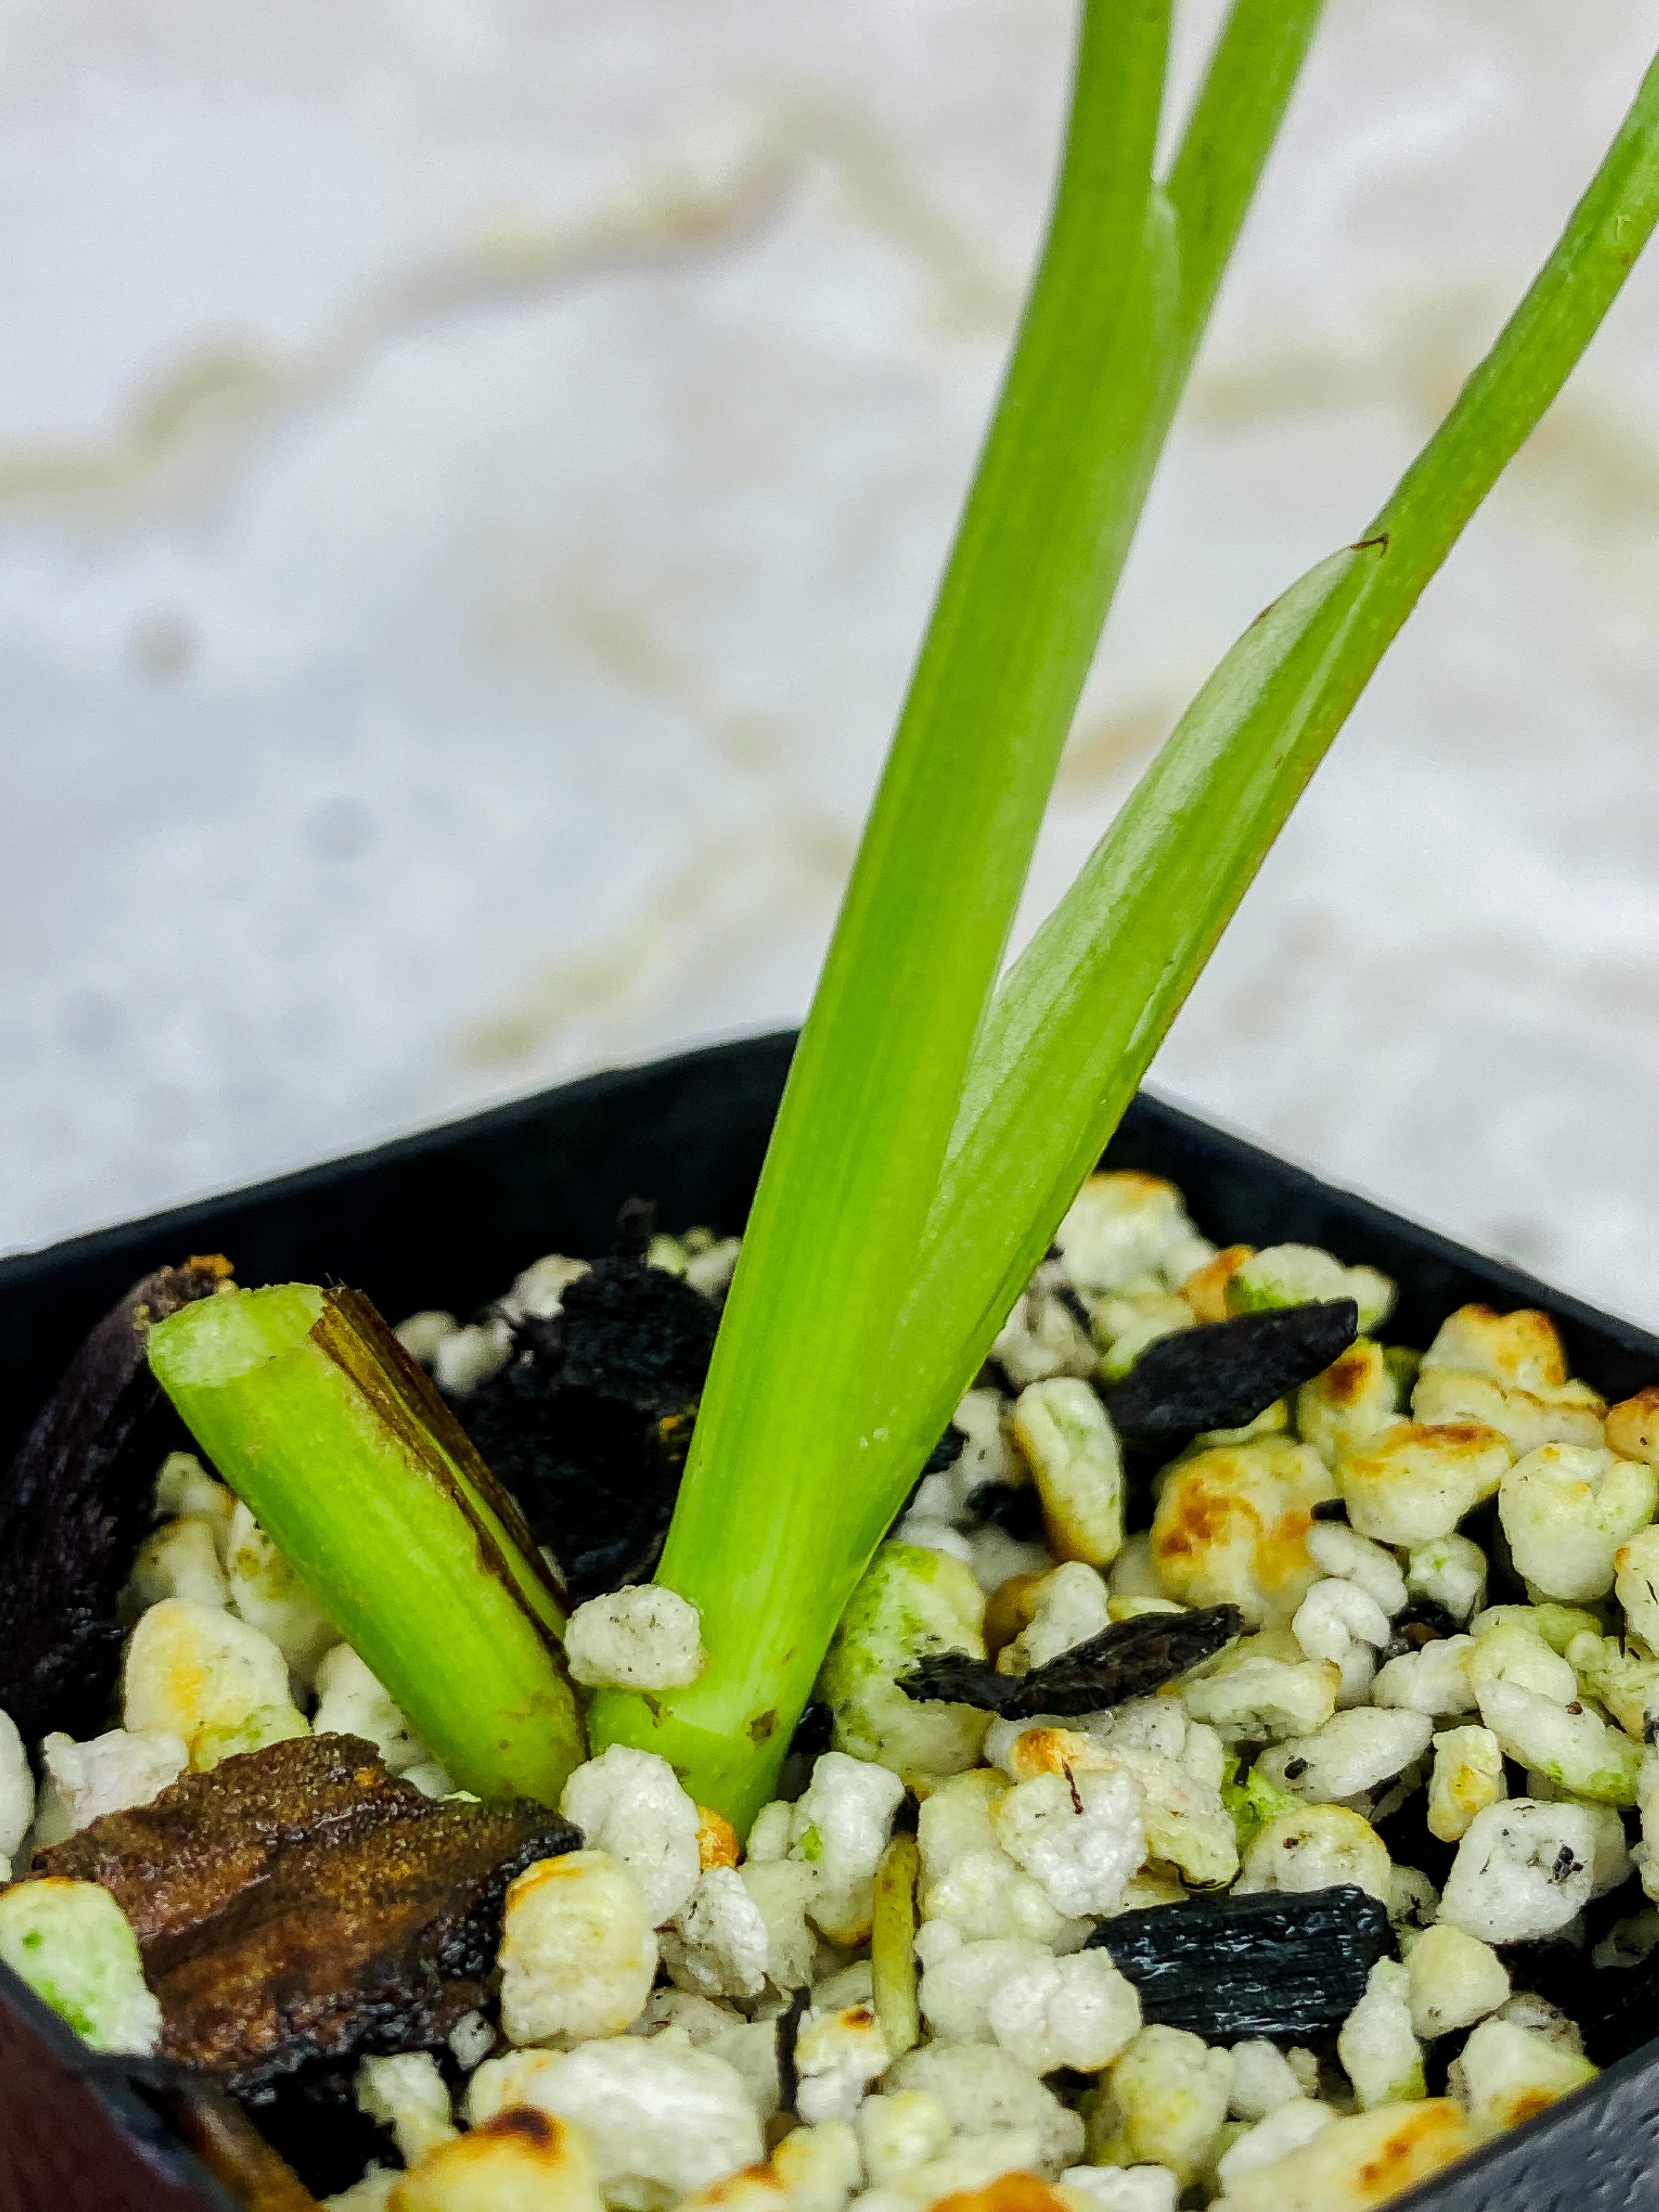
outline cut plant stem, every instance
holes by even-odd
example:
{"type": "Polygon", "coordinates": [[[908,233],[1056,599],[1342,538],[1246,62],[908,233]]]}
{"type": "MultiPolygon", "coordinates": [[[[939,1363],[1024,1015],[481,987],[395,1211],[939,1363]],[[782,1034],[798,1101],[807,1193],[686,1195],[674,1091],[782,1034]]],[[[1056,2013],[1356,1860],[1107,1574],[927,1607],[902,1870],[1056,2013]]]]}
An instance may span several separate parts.
{"type": "Polygon", "coordinates": [[[488,1801],[516,1795],[556,1807],[566,1778],[587,1756],[580,1711],[563,1665],[560,1596],[527,1529],[422,1372],[359,1294],[293,1284],[223,1294],[186,1309],[149,1330],[149,1357],[158,1380],[220,1475],[246,1504],[343,1638],[362,1658],[457,1784],[488,1801]]]}
{"type": "Polygon", "coordinates": [[[659,1750],[742,1826],[766,1798],[833,1626],[862,1566],[839,1527],[845,1500],[866,1497],[890,1439],[869,1413],[869,1389],[887,1353],[1061,750],[1192,352],[1318,6],[1241,4],[1216,59],[1222,80],[1265,78],[1265,100],[1236,162],[1196,166],[1188,194],[1206,225],[1193,286],[1183,290],[1176,214],[1152,179],[1169,34],[1169,0],[1089,0],[1083,14],[1071,122],[1050,228],[994,416],[780,1112],[716,1349],[659,1580],[698,1604],[712,1664],[698,1685],[651,1700],[602,1692],[592,1708],[595,1738],[659,1750]],[[788,1543],[750,1536],[787,1524],[788,1543]]]}

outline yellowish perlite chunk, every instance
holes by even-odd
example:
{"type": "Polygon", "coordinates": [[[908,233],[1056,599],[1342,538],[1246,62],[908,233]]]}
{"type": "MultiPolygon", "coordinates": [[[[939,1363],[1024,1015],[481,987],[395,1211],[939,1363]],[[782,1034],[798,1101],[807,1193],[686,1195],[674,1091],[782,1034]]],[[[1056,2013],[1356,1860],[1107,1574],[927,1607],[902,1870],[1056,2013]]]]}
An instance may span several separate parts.
{"type": "Polygon", "coordinates": [[[1262,1442],[1217,1448],[1176,1463],[1165,1476],[1152,1525],[1152,1555],[1158,1577],[1170,1595],[1190,1605],[1237,1604],[1253,1626],[1277,1626],[1289,1621],[1322,1571],[1306,1547],[1314,1505],[1335,1495],[1335,1482],[1316,1452],[1307,1446],[1273,1437],[1262,1442]]]}

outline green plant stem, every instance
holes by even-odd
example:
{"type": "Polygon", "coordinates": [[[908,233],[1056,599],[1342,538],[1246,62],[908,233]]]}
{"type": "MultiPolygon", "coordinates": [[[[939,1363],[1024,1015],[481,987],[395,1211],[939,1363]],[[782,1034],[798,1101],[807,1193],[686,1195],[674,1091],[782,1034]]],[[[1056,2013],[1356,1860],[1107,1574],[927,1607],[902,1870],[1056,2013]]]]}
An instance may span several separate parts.
{"type": "Polygon", "coordinates": [[[562,1663],[559,1601],[532,1539],[426,1377],[358,1295],[290,1284],[202,1300],[151,1328],[147,1344],[153,1371],[215,1468],[252,1511],[342,1636],[363,1659],[458,1784],[486,1799],[520,1795],[555,1807],[567,1777],[586,1755],[581,1714],[562,1663]]]}
{"type": "Polygon", "coordinates": [[[1173,318],[1177,289],[1169,223],[1150,211],[1150,178],[1167,52],[1170,0],[1090,0],[1084,18],[1067,146],[1045,249],[784,1097],[728,1300],[659,1579],[699,1604],[711,1666],[697,1685],[656,1700],[605,1693],[592,1707],[597,1736],[659,1748],[691,1778],[698,1796],[744,1824],[763,1800],[852,1580],[830,1550],[839,1495],[879,1445],[854,1377],[874,1377],[897,1317],[974,1042],[1000,968],[1054,774],[1145,489],[1146,431],[1164,355],[1146,332],[1173,318]]]}
{"type": "Polygon", "coordinates": [[[1234,647],[999,993],[974,1062],[907,1314],[892,1346],[887,1400],[913,1405],[910,1459],[953,1406],[1114,1127],[1224,926],[1388,647],[1480,502],[1542,417],[1608,310],[1659,217],[1659,62],[1655,62],[1610,149],[1534,285],[1359,544],[1304,577],[1234,647]]]}
{"type": "Polygon", "coordinates": [[[591,1711],[595,1738],[661,1751],[700,1796],[744,1825],[766,1797],[836,1620],[874,1543],[848,1549],[842,1525],[848,1503],[888,1503],[890,1437],[866,1395],[886,1357],[1060,752],[1208,306],[1317,15],[1317,0],[1287,0],[1275,21],[1257,0],[1237,6],[1194,119],[1201,133],[1225,120],[1254,82],[1265,97],[1238,160],[1176,161],[1192,222],[1202,228],[1190,289],[1182,277],[1176,213],[1150,179],[1168,46],[1169,0],[1088,0],[1082,22],[1070,129],[1049,233],[988,440],[784,1098],[731,1294],[659,1578],[699,1605],[711,1665],[696,1686],[650,1700],[603,1692],[591,1711]]]}
{"type": "MultiPolygon", "coordinates": [[[[1324,0],[1234,0],[1166,179],[1165,191],[1179,230],[1181,300],[1176,343],[1180,360],[1188,363],[1195,354],[1221,282],[1322,15],[1324,0]]],[[[1179,379],[1170,405],[1179,397],[1179,379]]]]}

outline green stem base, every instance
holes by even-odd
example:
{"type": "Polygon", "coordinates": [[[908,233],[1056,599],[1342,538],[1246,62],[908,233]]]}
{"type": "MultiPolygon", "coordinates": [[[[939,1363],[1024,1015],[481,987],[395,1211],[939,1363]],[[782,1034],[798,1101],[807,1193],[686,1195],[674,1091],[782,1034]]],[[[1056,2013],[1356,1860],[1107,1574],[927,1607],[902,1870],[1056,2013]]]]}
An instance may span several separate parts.
{"type": "Polygon", "coordinates": [[[745,1727],[736,1731],[702,1726],[657,1699],[633,1692],[606,1688],[595,1693],[588,1710],[588,1726],[595,1747],[621,1744],[664,1757],[699,1802],[724,1814],[745,1839],[757,1814],[776,1795],[781,1769],[801,1713],[774,1711],[757,1717],[755,1727],[765,1723],[763,1735],[745,1727]]]}

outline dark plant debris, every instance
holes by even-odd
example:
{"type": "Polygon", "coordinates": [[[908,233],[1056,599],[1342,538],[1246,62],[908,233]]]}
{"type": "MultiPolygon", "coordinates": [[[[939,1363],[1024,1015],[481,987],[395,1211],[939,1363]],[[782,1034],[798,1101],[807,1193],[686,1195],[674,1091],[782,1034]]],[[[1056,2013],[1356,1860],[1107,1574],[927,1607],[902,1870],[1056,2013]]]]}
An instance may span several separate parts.
{"type": "MultiPolygon", "coordinates": [[[[243,2107],[257,2122],[258,2135],[296,2172],[305,2187],[319,2199],[349,2189],[372,2162],[393,2170],[403,2164],[389,2125],[374,2120],[357,2105],[354,2085],[360,2060],[356,2055],[341,2063],[316,2060],[276,2080],[244,2100],[243,2107]]],[[[447,2075],[453,2063],[447,2045],[431,2053],[447,2075]]]]}
{"type": "Polygon", "coordinates": [[[790,1749],[791,1754],[814,1759],[830,1747],[834,1721],[834,1709],[825,1702],[814,1701],[805,1708],[791,1740],[790,1749]]]}
{"type": "Polygon", "coordinates": [[[934,1447],[922,1469],[923,1475],[944,1473],[959,1459],[967,1441],[963,1432],[951,1426],[947,1428],[934,1447]]]}
{"type": "Polygon", "coordinates": [[[0,1557],[17,1569],[0,1578],[0,1702],[27,1743],[54,1729],[87,1738],[106,1728],[125,1631],[116,1619],[117,1598],[149,1523],[155,1474],[168,1450],[190,1448],[192,1441],[149,1371],[143,1344],[148,1324],[216,1291],[230,1275],[229,1263],[216,1256],[158,1271],[138,1282],[88,1335],[22,1442],[0,1495],[0,1557]]]}
{"type": "Polygon", "coordinates": [[[1041,1540],[1044,1526],[1041,1496],[1035,1486],[1030,1483],[1017,1486],[992,1480],[977,1486],[967,1500],[968,1509],[980,1522],[997,1526],[1016,1540],[1024,1541],[1041,1540]]]}
{"type": "Polygon", "coordinates": [[[1358,1332],[1358,1307],[1351,1298],[1273,1310],[1182,1330],[1154,1341],[1138,1358],[1127,1377],[1105,1395],[1108,1412],[1120,1434],[1146,1443],[1170,1443],[1210,1430],[1243,1427],[1284,1394],[1325,1370],[1352,1345],[1358,1332]]]}
{"type": "Polygon", "coordinates": [[[1582,1943],[1560,1940],[1502,1946],[1499,1952],[1516,1991],[1533,1993],[1564,2012],[1581,2031],[1586,2056],[1599,2066],[1607,2067],[1650,2042],[1659,2012],[1659,1949],[1625,1964],[1607,1964],[1587,1972],[1586,1954],[1618,1920],[1639,1914],[1649,1903],[1633,1880],[1589,1906],[1582,1943]]]}
{"type": "Polygon", "coordinates": [[[800,2031],[811,2004],[811,1991],[809,1987],[800,1986],[792,1990],[787,2005],[776,2017],[775,2044],[781,2113],[794,2115],[799,2089],[799,2074],[796,2054],[800,2031]]]}
{"type": "Polygon", "coordinates": [[[611,1258],[566,1288],[558,1316],[526,1321],[515,1329],[513,1355],[501,1372],[457,1405],[457,1415],[489,1466],[517,1499],[537,1541],[554,1552],[573,1598],[579,1602],[629,1581],[648,1579],[666,1535],[718,1323],[717,1308],[678,1278],[631,1258],[611,1258]]]}
{"type": "Polygon", "coordinates": [[[1243,1614],[1233,1606],[1218,1606],[1178,1614],[1152,1613],[1116,1624],[1024,1675],[1000,1674],[988,1663],[954,1651],[929,1656],[897,1680],[896,1686],[915,1700],[957,1703],[1017,1720],[1044,1713],[1069,1717],[1097,1711],[1146,1695],[1212,1656],[1243,1631],[1243,1614]]]}
{"type": "Polygon", "coordinates": [[[1388,1913],[1381,1902],[1354,1885],[1343,1885],[1310,1892],[1234,1893],[1123,1913],[1106,1922],[1090,1937],[1088,1948],[1105,1948],[1118,1970],[1138,1988],[1145,2022],[1186,2029],[1214,2042],[1240,2038],[1303,2036],[1339,2026],[1364,1995],[1370,1967],[1393,1948],[1388,1913]]]}
{"type": "Polygon", "coordinates": [[[1430,1642],[1450,1638],[1460,1633],[1460,1623],[1446,1608],[1431,1600],[1421,1600],[1412,1604],[1395,1618],[1393,1625],[1395,1638],[1407,1650],[1419,1650],[1430,1642]]]}
{"type": "Polygon", "coordinates": [[[611,1257],[643,1262],[657,1228],[658,1202],[634,1194],[623,1202],[617,1216],[611,1257]]]}
{"type": "Polygon", "coordinates": [[[147,1980],[163,2009],[161,2055],[200,2069],[256,2108],[291,2074],[314,2064],[334,2067],[362,2053],[440,2048],[463,2015],[487,2003],[507,1884],[530,1863],[577,1848],[580,1833],[553,1812],[524,1801],[497,1807],[433,1800],[388,1773],[371,1744],[333,1734],[283,1741],[173,1784],[149,1805],[105,1815],[58,1846],[36,1854],[31,1873],[100,1882],[116,1898],[137,1935],[147,1980]]]}
{"type": "Polygon", "coordinates": [[[316,2212],[316,2199],[295,2170],[261,2135],[234,2100],[210,2081],[179,2069],[176,2080],[165,2087],[144,2085],[143,2094],[170,2122],[234,2202],[254,2212],[316,2212]]]}
{"type": "Polygon", "coordinates": [[[811,1989],[791,1989],[789,2000],[779,2014],[779,2112],[794,2112],[794,2100],[801,2093],[801,2070],[794,2061],[794,2049],[801,2039],[801,2033],[812,2000],[811,1989]]]}
{"type": "Polygon", "coordinates": [[[588,1274],[570,1284],[563,1292],[562,1311],[550,1321],[529,1322],[544,1358],[556,1357],[559,1386],[566,1389],[586,1389],[658,1418],[672,1415],[695,1402],[703,1385],[719,1319],[711,1303],[675,1275],[629,1259],[596,1261],[588,1274]]]}

